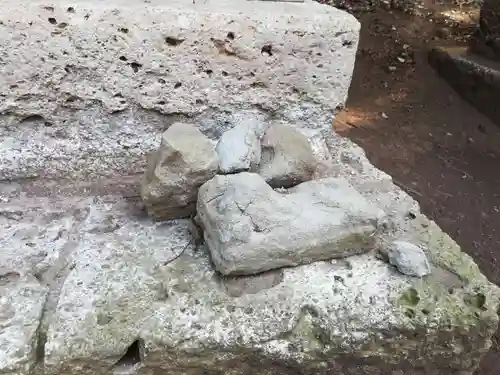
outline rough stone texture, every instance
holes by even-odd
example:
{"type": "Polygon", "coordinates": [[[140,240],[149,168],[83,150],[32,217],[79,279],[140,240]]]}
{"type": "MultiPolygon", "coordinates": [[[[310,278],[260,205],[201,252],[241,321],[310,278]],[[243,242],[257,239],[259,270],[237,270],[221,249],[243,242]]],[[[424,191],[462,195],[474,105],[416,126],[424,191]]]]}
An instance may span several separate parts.
{"type": "Polygon", "coordinates": [[[241,173],[235,175],[215,177],[200,188],[197,208],[198,220],[204,231],[204,237],[210,252],[215,268],[224,275],[235,275],[256,274],[276,268],[310,263],[320,260],[346,257],[368,251],[375,247],[374,235],[384,214],[379,208],[369,203],[344,180],[332,178],[304,183],[282,193],[273,190],[259,174],[241,173]]]}
{"type": "Polygon", "coordinates": [[[261,141],[262,151],[260,162],[257,171],[272,187],[277,188],[281,187],[288,188],[311,179],[316,169],[318,162],[315,156],[314,148],[321,151],[321,143],[315,138],[310,139],[296,128],[282,124],[273,124],[266,131],[261,141]]]}
{"type": "Polygon", "coordinates": [[[345,103],[354,65],[360,26],[356,19],[345,12],[311,1],[301,3],[235,0],[172,0],[167,2],[159,0],[59,1],[50,4],[40,0],[26,1],[0,0],[0,50],[5,52],[1,60],[0,94],[0,180],[42,177],[49,179],[91,180],[143,172],[147,154],[158,147],[162,132],[173,122],[187,120],[197,124],[204,133],[214,139],[238,123],[242,115],[251,115],[266,121],[272,116],[296,123],[303,127],[327,130],[331,128],[331,116],[336,107],[345,103]]]}
{"type": "Polygon", "coordinates": [[[381,238],[383,248],[398,239],[427,247],[433,274],[422,279],[405,276],[370,253],[341,260],[328,261],[270,272],[255,277],[225,278],[214,272],[205,247],[195,248],[186,221],[154,224],[132,202],[115,197],[87,198],[42,198],[23,195],[23,189],[0,183],[0,192],[5,202],[1,206],[0,225],[2,234],[0,252],[3,267],[23,275],[17,282],[2,285],[2,298],[8,294],[19,318],[11,320],[7,332],[4,319],[0,327],[1,343],[9,342],[8,349],[0,351],[0,373],[15,375],[112,375],[120,373],[137,374],[198,375],[204,372],[236,375],[343,374],[471,375],[490,344],[490,339],[497,327],[500,290],[486,280],[470,257],[461,252],[458,246],[433,223],[420,214],[417,203],[392,183],[391,178],[369,164],[362,150],[334,134],[327,140],[332,157],[331,174],[344,177],[369,201],[380,206],[388,215],[386,232],[381,238]],[[17,332],[30,333],[24,323],[42,314],[44,322],[28,347],[17,332]],[[22,344],[26,367],[13,369],[5,364],[17,361],[10,342],[22,344]],[[42,299],[38,294],[19,293],[18,286],[38,290],[49,289],[47,301],[41,310],[42,299]],[[35,257],[37,248],[48,248],[46,257],[35,257]],[[40,354],[35,365],[35,349],[38,345],[40,354]],[[36,280],[29,275],[43,269],[36,280]]]}
{"type": "Polygon", "coordinates": [[[426,254],[420,247],[405,241],[394,241],[388,248],[387,254],[390,263],[397,267],[400,272],[409,276],[423,277],[427,275],[431,272],[429,263],[426,254]]]}
{"type": "Polygon", "coordinates": [[[199,187],[214,176],[218,170],[218,159],[212,142],[193,125],[184,123],[174,123],[163,133],[162,140],[159,150],[153,153],[150,157],[141,190],[141,197],[150,215],[157,220],[167,220],[183,218],[193,216],[196,211],[196,202],[199,187]]]}
{"type": "Polygon", "coordinates": [[[481,8],[479,24],[471,43],[471,49],[475,52],[485,57],[498,61],[500,61],[500,1],[496,0],[484,0],[481,8]]]}
{"type": "Polygon", "coordinates": [[[498,98],[500,94],[500,62],[489,60],[479,55],[472,54],[471,51],[464,48],[444,48],[436,47],[431,50],[429,54],[429,62],[444,79],[456,90],[458,94],[485,115],[489,117],[492,121],[500,126],[500,106],[498,106],[498,98]]]}
{"type": "Polygon", "coordinates": [[[249,121],[238,125],[224,133],[220,138],[217,144],[216,149],[219,159],[219,169],[222,174],[241,172],[256,168],[261,158],[261,145],[260,141],[265,130],[265,125],[257,121],[249,121]]]}

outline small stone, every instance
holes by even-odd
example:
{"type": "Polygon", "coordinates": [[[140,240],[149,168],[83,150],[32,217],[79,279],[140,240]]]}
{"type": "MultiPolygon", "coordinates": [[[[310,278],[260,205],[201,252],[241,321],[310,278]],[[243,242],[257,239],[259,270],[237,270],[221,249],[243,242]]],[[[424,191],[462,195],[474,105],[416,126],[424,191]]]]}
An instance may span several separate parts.
{"type": "Polygon", "coordinates": [[[259,163],[261,156],[260,140],[263,134],[263,124],[256,121],[251,121],[237,125],[222,135],[217,144],[216,149],[219,159],[219,170],[221,174],[235,173],[249,170],[255,168],[259,163]]]}
{"type": "Polygon", "coordinates": [[[389,66],[388,69],[391,73],[392,72],[396,71],[397,68],[394,66],[389,66]]]}
{"type": "Polygon", "coordinates": [[[395,241],[389,246],[387,254],[390,264],[394,265],[402,273],[409,276],[422,277],[427,275],[431,272],[429,263],[426,254],[420,247],[405,241],[395,241]]]}
{"type": "Polygon", "coordinates": [[[257,174],[244,172],[237,174],[214,177],[199,189],[198,210],[199,221],[204,230],[204,238],[211,255],[212,262],[217,270],[224,275],[249,275],[283,267],[294,266],[364,253],[374,248],[374,234],[382,217],[385,213],[361,196],[346,180],[333,178],[305,182],[289,190],[284,194],[275,191],[257,174]]]}
{"type": "Polygon", "coordinates": [[[312,145],[307,136],[294,127],[281,124],[274,124],[267,129],[261,143],[262,147],[261,161],[258,168],[258,172],[266,181],[271,186],[275,188],[281,187],[286,188],[290,188],[303,182],[311,180],[318,164],[312,145]]]}
{"type": "Polygon", "coordinates": [[[400,63],[404,63],[405,61],[405,59],[401,57],[397,57],[397,59],[400,63]]]}
{"type": "Polygon", "coordinates": [[[218,169],[217,155],[214,150],[212,142],[192,124],[174,123],[163,133],[160,149],[150,157],[141,190],[141,195],[150,216],[157,220],[164,220],[177,219],[192,216],[196,211],[196,203],[198,188],[216,174],[218,169]]]}
{"type": "Polygon", "coordinates": [[[388,119],[388,117],[386,113],[382,112],[381,114],[382,118],[387,119],[388,119]]]}

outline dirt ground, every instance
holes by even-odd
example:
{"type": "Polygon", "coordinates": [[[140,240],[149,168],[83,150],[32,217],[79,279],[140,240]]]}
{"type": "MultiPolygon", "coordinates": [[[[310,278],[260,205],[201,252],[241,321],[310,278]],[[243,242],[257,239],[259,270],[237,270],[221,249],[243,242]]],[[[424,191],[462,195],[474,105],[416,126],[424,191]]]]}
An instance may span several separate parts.
{"type": "MultiPolygon", "coordinates": [[[[462,100],[427,64],[426,51],[433,45],[450,45],[465,44],[478,16],[477,10],[443,6],[439,7],[429,4],[435,12],[432,16],[411,16],[395,11],[379,10],[368,12],[353,11],[362,24],[362,33],[355,72],[346,109],[339,114],[334,124],[336,131],[349,138],[364,148],[370,160],[378,167],[393,176],[395,182],[420,202],[422,209],[459,243],[466,252],[473,256],[484,273],[494,282],[500,284],[500,129],[462,100]],[[452,11],[452,19],[442,16],[444,10],[452,11]]],[[[489,355],[484,360],[478,375],[500,375],[500,331],[498,331],[489,355]]]]}

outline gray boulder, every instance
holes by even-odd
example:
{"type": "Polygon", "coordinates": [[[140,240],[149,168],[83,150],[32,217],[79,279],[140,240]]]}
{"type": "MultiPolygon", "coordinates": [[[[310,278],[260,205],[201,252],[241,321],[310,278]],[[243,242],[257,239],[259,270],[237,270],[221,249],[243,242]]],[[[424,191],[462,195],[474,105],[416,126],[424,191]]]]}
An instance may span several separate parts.
{"type": "Polygon", "coordinates": [[[247,172],[234,175],[217,176],[209,181],[200,188],[198,200],[198,219],[204,230],[204,237],[211,254],[212,260],[216,269],[223,274],[230,275],[254,274],[277,268],[310,263],[321,260],[346,257],[352,255],[366,252],[374,247],[373,233],[377,230],[377,222],[384,214],[379,208],[369,203],[345,181],[333,178],[305,183],[282,194],[272,189],[259,175],[247,172]]]}
{"type": "Polygon", "coordinates": [[[395,241],[388,247],[387,255],[390,263],[395,266],[402,273],[409,276],[422,277],[427,275],[431,272],[429,263],[426,255],[422,248],[411,243],[403,241],[395,241]]]}
{"type": "Polygon", "coordinates": [[[195,213],[198,188],[217,173],[218,165],[217,155],[214,150],[212,142],[197,129],[194,125],[182,123],[174,123],[163,133],[160,148],[149,158],[144,180],[141,189],[141,196],[150,216],[157,220],[165,220],[189,217],[195,213]]]}
{"type": "Polygon", "coordinates": [[[318,163],[311,143],[307,136],[303,134],[300,130],[280,123],[276,123],[269,127],[261,141],[262,149],[260,163],[258,169],[258,173],[273,187],[277,188],[279,187],[288,188],[311,179],[316,169],[318,163]]]}
{"type": "Polygon", "coordinates": [[[219,171],[224,174],[241,172],[256,168],[259,163],[261,156],[260,140],[263,134],[264,129],[264,125],[257,121],[248,121],[237,125],[223,134],[217,144],[216,149],[219,159],[219,171]]]}

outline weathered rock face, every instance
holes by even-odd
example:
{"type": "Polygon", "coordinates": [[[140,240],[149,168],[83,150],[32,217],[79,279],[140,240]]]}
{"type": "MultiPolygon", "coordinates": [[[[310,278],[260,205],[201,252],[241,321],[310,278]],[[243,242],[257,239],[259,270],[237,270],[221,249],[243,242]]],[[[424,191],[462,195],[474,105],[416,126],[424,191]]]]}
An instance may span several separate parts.
{"type": "Polygon", "coordinates": [[[318,163],[313,150],[313,146],[322,147],[314,143],[316,139],[312,137],[312,142],[302,133],[298,129],[282,124],[274,124],[268,128],[261,141],[262,151],[259,165],[257,171],[266,181],[270,185],[275,188],[288,188],[311,179],[316,169],[318,163]]]}
{"type": "MultiPolygon", "coordinates": [[[[357,374],[472,375],[497,328],[500,290],[485,278],[471,259],[442,231],[419,213],[418,205],[368,162],[362,150],[331,132],[331,116],[336,106],[345,102],[353,67],[360,25],[351,15],[316,3],[256,2],[238,0],[174,1],[60,1],[51,5],[41,1],[19,2],[1,0],[0,47],[3,53],[0,80],[0,331],[0,373],[6,375],[198,375],[206,373],[221,375],[357,374]],[[379,249],[386,249],[397,240],[425,248],[432,273],[422,278],[408,277],[370,252],[345,258],[274,270],[256,276],[224,277],[214,270],[209,252],[192,232],[194,225],[186,219],[155,223],[129,198],[120,195],[138,183],[133,173],[143,173],[146,155],[158,146],[162,133],[173,123],[187,119],[215,141],[230,128],[247,121],[292,123],[308,136],[315,155],[323,161],[322,178],[345,179],[362,197],[385,213],[384,230],[376,236],[379,249]]],[[[290,196],[316,195],[317,203],[324,202],[335,188],[315,180],[291,189],[290,196]]]]}
{"type": "Polygon", "coordinates": [[[241,173],[235,175],[215,177],[200,188],[198,202],[198,219],[204,230],[204,236],[215,267],[221,273],[227,275],[256,274],[273,269],[335,258],[343,258],[368,251],[375,247],[374,234],[383,215],[381,210],[368,202],[345,181],[331,178],[302,184],[283,193],[276,192],[257,174],[241,173]]]}
{"type": "Polygon", "coordinates": [[[184,123],[174,123],[168,130],[164,132],[159,150],[152,154],[149,160],[141,190],[141,197],[150,215],[157,220],[171,220],[193,216],[196,211],[196,202],[199,187],[214,176],[218,170],[218,159],[212,142],[193,125],[184,123]]]}
{"type": "Polygon", "coordinates": [[[416,203],[391,182],[390,177],[373,168],[360,149],[335,134],[329,141],[335,175],[342,176],[369,201],[379,206],[387,215],[388,229],[380,239],[380,247],[387,247],[397,239],[427,248],[433,273],[423,278],[408,277],[396,271],[394,267],[369,253],[342,259],[277,270],[256,276],[230,278],[222,277],[213,270],[208,253],[204,246],[196,247],[186,220],[154,224],[130,201],[118,197],[84,198],[28,198],[5,184],[0,185],[4,202],[0,207],[0,257],[3,269],[20,277],[2,277],[1,294],[2,318],[0,326],[0,372],[10,375],[108,375],[120,373],[137,374],[198,374],[209,371],[215,374],[287,375],[291,372],[326,375],[333,373],[346,374],[471,375],[490,344],[490,339],[497,327],[500,290],[486,280],[472,260],[432,222],[420,214],[416,203]]]}
{"type": "Polygon", "coordinates": [[[148,0],[77,1],[61,0],[51,5],[39,0],[25,2],[2,0],[0,4],[3,10],[0,27],[0,50],[10,52],[3,57],[0,81],[0,180],[42,177],[46,178],[90,181],[143,172],[146,164],[146,155],[158,147],[162,133],[172,122],[185,121],[196,123],[204,133],[214,139],[238,123],[240,118],[252,116],[266,122],[272,115],[305,127],[330,130],[332,112],[345,102],[354,66],[360,23],[347,13],[310,0],[302,3],[236,0],[169,0],[148,0]]]}

